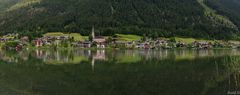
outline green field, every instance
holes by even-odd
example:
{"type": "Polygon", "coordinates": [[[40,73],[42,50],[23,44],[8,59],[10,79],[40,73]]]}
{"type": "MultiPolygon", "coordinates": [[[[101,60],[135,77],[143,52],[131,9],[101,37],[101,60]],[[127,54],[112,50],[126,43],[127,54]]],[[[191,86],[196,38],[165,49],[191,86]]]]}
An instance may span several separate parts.
{"type": "MultiPolygon", "coordinates": [[[[88,36],[82,36],[81,34],[77,33],[63,34],[65,33],[59,32],[50,32],[43,35],[44,36],[69,36],[74,37],[74,40],[77,41],[83,41],[88,40],[88,36]]],[[[141,40],[142,37],[141,36],[133,35],[118,34],[116,34],[119,41],[136,41],[141,40]]],[[[107,38],[110,36],[105,36],[103,37],[107,38]]]]}
{"type": "Polygon", "coordinates": [[[77,41],[83,41],[88,39],[88,37],[84,36],[80,35],[82,34],[76,33],[65,34],[61,32],[49,32],[51,33],[47,33],[42,36],[69,36],[74,37],[74,40],[77,41]]]}
{"type": "Polygon", "coordinates": [[[203,42],[215,42],[212,40],[199,39],[191,38],[187,38],[175,37],[176,42],[183,42],[188,44],[192,43],[196,41],[203,42]]]}
{"type": "MultiPolygon", "coordinates": [[[[188,44],[190,44],[196,41],[201,42],[212,42],[210,43],[218,42],[223,43],[230,42],[231,43],[240,44],[240,42],[236,40],[231,40],[227,41],[221,40],[211,40],[201,39],[189,38],[175,37],[174,37],[176,42],[182,42],[188,44]]],[[[166,39],[168,39],[167,37],[166,39]]]]}
{"type": "Polygon", "coordinates": [[[141,40],[142,37],[141,36],[133,35],[117,34],[116,34],[118,38],[119,41],[137,41],[141,40]]]}

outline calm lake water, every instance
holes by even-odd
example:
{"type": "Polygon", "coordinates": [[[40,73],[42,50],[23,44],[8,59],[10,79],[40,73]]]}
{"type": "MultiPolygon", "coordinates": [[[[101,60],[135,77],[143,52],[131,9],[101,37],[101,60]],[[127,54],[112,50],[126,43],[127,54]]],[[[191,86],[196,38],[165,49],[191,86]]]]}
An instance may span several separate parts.
{"type": "Polygon", "coordinates": [[[83,50],[79,49],[69,50],[43,50],[38,49],[34,50],[25,50],[18,52],[0,50],[0,95],[229,95],[240,94],[240,50],[230,49],[206,50],[83,50]]]}

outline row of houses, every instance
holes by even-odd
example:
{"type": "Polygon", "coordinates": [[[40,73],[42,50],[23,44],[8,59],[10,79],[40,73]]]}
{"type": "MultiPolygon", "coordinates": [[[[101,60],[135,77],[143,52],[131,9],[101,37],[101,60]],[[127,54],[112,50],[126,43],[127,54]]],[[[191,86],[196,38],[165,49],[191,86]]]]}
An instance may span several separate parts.
{"type": "Polygon", "coordinates": [[[0,42],[4,42],[13,41],[18,39],[19,35],[15,33],[10,33],[12,34],[3,35],[5,36],[0,37],[0,42]]]}
{"type": "Polygon", "coordinates": [[[37,47],[41,47],[47,45],[54,45],[59,46],[65,43],[66,45],[66,43],[70,45],[71,46],[76,47],[89,48],[95,46],[98,48],[106,48],[107,42],[106,44],[107,39],[106,41],[105,37],[99,36],[95,36],[94,29],[92,31],[92,37],[93,37],[92,41],[73,41],[74,38],[69,35],[59,36],[45,36],[41,38],[38,38],[32,41],[33,44],[37,47]]]}
{"type": "Polygon", "coordinates": [[[172,42],[168,40],[165,40],[160,39],[156,40],[151,40],[142,42],[142,41],[125,42],[121,41],[122,42],[116,42],[115,44],[119,45],[120,44],[126,48],[133,48],[150,49],[154,49],[158,48],[156,49],[162,48],[166,49],[175,48],[190,48],[205,49],[209,49],[215,47],[232,47],[236,46],[235,47],[239,46],[239,44],[235,44],[229,43],[228,44],[224,43],[219,43],[215,42],[215,43],[204,41],[194,41],[194,42],[189,44],[182,42],[178,41],[180,42],[172,42]]]}
{"type": "MultiPolygon", "coordinates": [[[[163,48],[167,49],[174,48],[192,48],[205,49],[209,49],[214,47],[218,44],[214,43],[205,41],[196,41],[190,44],[187,44],[183,42],[172,42],[168,40],[161,40],[163,39],[145,41],[117,41],[107,42],[107,39],[103,38],[105,37],[94,37],[92,41],[74,41],[70,43],[72,47],[89,48],[93,47],[102,48],[110,47],[115,48],[129,48],[148,49],[163,48]]],[[[59,37],[63,39],[60,40],[60,39],[55,40],[47,39],[43,37],[44,38],[39,38],[33,41],[36,47],[40,47],[46,45],[57,44],[61,44],[61,41],[66,40],[68,40],[69,37],[63,38],[64,37],[59,37]]],[[[226,47],[225,44],[219,44],[222,46],[226,47]]],[[[232,43],[231,45],[233,45],[232,43]]],[[[237,46],[236,44],[235,46],[237,46]]]]}
{"type": "MultiPolygon", "coordinates": [[[[52,45],[61,47],[62,46],[65,44],[67,46],[83,48],[89,48],[93,47],[100,48],[104,48],[108,47],[115,48],[128,48],[135,49],[133,48],[142,49],[156,49],[163,48],[167,49],[172,48],[184,48],[188,47],[189,48],[208,49],[210,48],[222,46],[223,47],[228,47],[226,46],[238,48],[240,43],[235,43],[225,42],[227,43],[219,42],[214,42],[200,41],[196,41],[192,43],[188,44],[180,41],[176,42],[171,41],[166,39],[161,39],[142,41],[120,41],[115,38],[113,38],[117,40],[108,41],[105,37],[101,36],[95,36],[94,29],[92,31],[92,40],[80,41],[73,41],[74,37],[67,35],[51,36],[47,35],[40,38],[36,38],[35,40],[31,41],[32,44],[37,47],[49,46],[53,46],[52,45]]],[[[9,34],[2,37],[0,37],[0,42],[5,42],[18,40],[20,43],[18,47],[24,46],[25,45],[29,45],[29,37],[25,36],[19,38],[18,34],[9,34]]]]}

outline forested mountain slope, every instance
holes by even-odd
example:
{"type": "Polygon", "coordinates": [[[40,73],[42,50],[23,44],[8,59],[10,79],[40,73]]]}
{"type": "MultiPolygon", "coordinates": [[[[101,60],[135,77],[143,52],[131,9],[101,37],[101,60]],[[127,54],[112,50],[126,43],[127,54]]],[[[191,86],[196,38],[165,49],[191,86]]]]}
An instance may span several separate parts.
{"type": "Polygon", "coordinates": [[[11,6],[17,3],[19,0],[0,0],[0,12],[3,11],[4,11],[10,7],[11,6]]]}
{"type": "Polygon", "coordinates": [[[213,8],[213,9],[217,11],[217,13],[218,13],[229,18],[234,24],[235,22],[235,26],[236,24],[240,30],[240,0],[206,0],[205,3],[209,6],[213,8]]]}
{"type": "Polygon", "coordinates": [[[20,0],[19,2],[9,7],[0,15],[0,32],[3,33],[11,32],[26,33],[35,33],[41,31],[47,32],[51,31],[70,32],[78,32],[85,35],[88,35],[90,31],[92,26],[96,27],[97,31],[101,32],[97,34],[110,35],[114,33],[119,33],[132,34],[152,36],[162,36],[166,37],[177,36],[214,39],[233,39],[238,37],[239,31],[235,28],[221,20],[212,20],[211,15],[206,15],[206,9],[196,0],[20,0]]]}

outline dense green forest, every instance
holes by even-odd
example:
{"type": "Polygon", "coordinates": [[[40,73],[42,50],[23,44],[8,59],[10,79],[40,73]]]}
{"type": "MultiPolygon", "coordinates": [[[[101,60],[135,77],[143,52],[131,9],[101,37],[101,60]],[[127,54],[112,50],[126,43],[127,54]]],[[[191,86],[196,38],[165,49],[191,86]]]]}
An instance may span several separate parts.
{"type": "MultiPolygon", "coordinates": [[[[11,0],[15,1],[7,6],[0,7],[3,11],[0,15],[0,31],[2,34],[12,32],[17,32],[23,34],[38,36],[44,32],[75,32],[80,33],[84,35],[89,35],[92,26],[95,26],[98,33],[96,34],[107,35],[112,35],[116,33],[128,34],[145,35],[152,37],[170,37],[174,36],[189,37],[199,38],[216,39],[238,39],[239,32],[237,28],[231,27],[222,21],[220,20],[216,21],[212,19],[211,15],[205,15],[206,11],[202,5],[196,0],[66,0],[11,0]]],[[[238,21],[236,20],[234,23],[238,21]]]]}
{"type": "Polygon", "coordinates": [[[227,17],[238,26],[239,30],[240,28],[240,0],[206,0],[205,3],[209,6],[213,8],[213,9],[217,11],[217,13],[218,13],[227,17]]]}
{"type": "Polygon", "coordinates": [[[0,12],[4,11],[5,10],[9,7],[17,3],[19,1],[17,0],[0,0],[0,12]]]}

